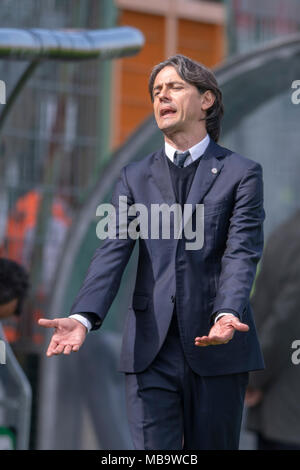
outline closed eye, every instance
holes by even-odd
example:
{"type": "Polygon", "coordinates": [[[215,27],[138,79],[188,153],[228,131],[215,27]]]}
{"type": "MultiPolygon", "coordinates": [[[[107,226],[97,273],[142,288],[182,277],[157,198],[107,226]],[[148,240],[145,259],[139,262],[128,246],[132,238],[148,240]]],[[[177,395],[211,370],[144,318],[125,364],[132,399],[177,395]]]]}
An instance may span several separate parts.
{"type": "MultiPolygon", "coordinates": [[[[168,89],[175,90],[180,90],[184,88],[183,84],[176,82],[171,82],[166,85],[168,89]]],[[[159,95],[162,89],[162,87],[160,86],[158,87],[156,87],[153,91],[153,97],[159,95]]]]}

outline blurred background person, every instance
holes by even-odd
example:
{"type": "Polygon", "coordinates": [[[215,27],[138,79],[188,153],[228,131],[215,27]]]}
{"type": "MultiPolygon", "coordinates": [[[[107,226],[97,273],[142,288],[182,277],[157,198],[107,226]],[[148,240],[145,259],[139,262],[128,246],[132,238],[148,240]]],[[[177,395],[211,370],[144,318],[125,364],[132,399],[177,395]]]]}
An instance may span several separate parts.
{"type": "Polygon", "coordinates": [[[256,281],[254,294],[251,301],[266,368],[264,371],[250,373],[250,378],[245,402],[248,407],[247,427],[256,433],[257,439],[257,449],[262,450],[292,449],[300,450],[300,412],[299,399],[300,393],[299,366],[293,363],[291,356],[293,352],[292,344],[295,339],[300,339],[300,210],[298,210],[274,231],[267,241],[261,264],[261,268],[256,281]]]}
{"type": "MultiPolygon", "coordinates": [[[[2,322],[5,322],[13,317],[18,317],[21,315],[24,301],[29,291],[29,275],[22,265],[14,261],[4,258],[0,258],[0,340],[8,341],[3,332],[2,326],[2,322]]],[[[18,385],[12,371],[11,366],[7,366],[6,361],[4,365],[0,365],[0,432],[1,436],[0,445],[0,450],[14,448],[15,442],[16,431],[13,425],[17,414],[13,412],[14,404],[14,399],[18,399],[18,385]]]]}
{"type": "MultiPolygon", "coordinates": [[[[42,193],[39,189],[35,188],[18,198],[14,206],[8,215],[5,235],[3,244],[0,248],[6,254],[7,258],[14,260],[24,266],[29,270],[32,262],[34,249],[37,243],[39,243],[37,231],[39,212],[42,199],[42,193]]],[[[60,258],[67,233],[72,221],[70,216],[67,202],[67,198],[57,192],[53,197],[50,207],[51,214],[48,219],[46,236],[43,241],[43,247],[40,260],[42,267],[40,278],[39,291],[44,295],[48,293],[55,274],[55,270],[60,258]]]]}
{"type": "Polygon", "coordinates": [[[18,263],[5,258],[0,258],[0,321],[9,318],[14,315],[19,316],[22,310],[22,306],[29,289],[29,276],[26,270],[18,263]]]}

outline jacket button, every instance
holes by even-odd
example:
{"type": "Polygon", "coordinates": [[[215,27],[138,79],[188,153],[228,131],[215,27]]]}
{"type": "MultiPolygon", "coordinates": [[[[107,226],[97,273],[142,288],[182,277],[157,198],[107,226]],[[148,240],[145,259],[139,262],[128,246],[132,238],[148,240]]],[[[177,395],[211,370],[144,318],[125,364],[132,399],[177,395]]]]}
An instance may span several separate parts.
{"type": "Polygon", "coordinates": [[[175,301],[175,297],[173,294],[171,297],[171,302],[174,303],[175,301]]]}

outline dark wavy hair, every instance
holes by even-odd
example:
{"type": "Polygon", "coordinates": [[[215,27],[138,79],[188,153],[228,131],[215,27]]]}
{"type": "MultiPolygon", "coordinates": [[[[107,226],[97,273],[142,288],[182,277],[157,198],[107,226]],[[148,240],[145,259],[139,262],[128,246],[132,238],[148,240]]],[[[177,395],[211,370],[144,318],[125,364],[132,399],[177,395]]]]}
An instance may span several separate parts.
{"type": "Polygon", "coordinates": [[[18,299],[17,309],[16,307],[15,315],[20,315],[23,302],[28,292],[30,286],[29,277],[28,273],[20,264],[9,259],[4,258],[0,258],[0,305],[3,305],[11,301],[11,300],[18,299]]]}
{"type": "Polygon", "coordinates": [[[153,68],[149,78],[148,87],[152,103],[153,101],[153,87],[156,76],[162,69],[168,66],[174,67],[180,77],[188,83],[195,86],[201,94],[208,90],[209,90],[215,95],[215,102],[206,112],[206,128],[208,133],[216,143],[219,139],[221,127],[221,122],[224,112],[224,108],[222,100],[222,94],[215,77],[212,71],[207,68],[202,64],[191,59],[183,55],[177,54],[158,64],[153,68]]]}

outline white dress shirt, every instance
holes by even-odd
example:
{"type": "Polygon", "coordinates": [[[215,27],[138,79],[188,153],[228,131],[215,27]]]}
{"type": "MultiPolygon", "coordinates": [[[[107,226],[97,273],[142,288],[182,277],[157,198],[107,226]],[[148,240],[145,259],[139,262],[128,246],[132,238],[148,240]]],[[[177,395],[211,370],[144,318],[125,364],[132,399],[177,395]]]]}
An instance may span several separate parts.
{"type": "MultiPolygon", "coordinates": [[[[206,136],[199,142],[189,149],[188,148],[190,155],[186,159],[183,166],[186,166],[193,162],[203,155],[209,144],[210,138],[207,133],[206,136]]],[[[80,322],[86,327],[89,332],[92,326],[90,321],[85,317],[79,314],[74,314],[69,316],[69,318],[74,318],[80,322]]],[[[179,150],[165,142],[165,152],[168,158],[174,163],[174,153],[179,150]]],[[[219,313],[215,318],[214,323],[222,316],[227,315],[232,315],[228,313],[219,313]]]]}
{"type": "MultiPolygon", "coordinates": [[[[199,157],[203,155],[210,141],[210,137],[207,133],[206,136],[199,142],[189,149],[190,154],[186,159],[184,163],[184,167],[188,165],[199,158],[199,157]]],[[[179,150],[175,148],[166,142],[165,143],[165,152],[168,158],[173,162],[174,162],[174,155],[176,151],[178,151],[179,150]]]]}

